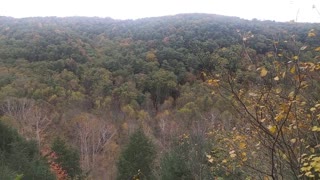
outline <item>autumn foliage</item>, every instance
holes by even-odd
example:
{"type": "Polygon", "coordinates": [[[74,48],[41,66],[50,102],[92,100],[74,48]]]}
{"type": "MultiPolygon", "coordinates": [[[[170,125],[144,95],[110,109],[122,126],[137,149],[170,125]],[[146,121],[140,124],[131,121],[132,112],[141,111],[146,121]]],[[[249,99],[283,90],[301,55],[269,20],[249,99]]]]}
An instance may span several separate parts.
{"type": "Polygon", "coordinates": [[[0,131],[0,161],[0,179],[29,179],[37,175],[38,179],[55,178],[52,174],[61,179],[233,179],[319,179],[320,79],[320,55],[319,24],[287,23],[254,20],[250,21],[237,18],[206,14],[185,14],[181,15],[133,20],[116,20],[108,18],[93,18],[77,17],[59,18],[55,17],[18,19],[0,16],[0,122],[17,130],[15,135],[6,130],[0,131]]]}

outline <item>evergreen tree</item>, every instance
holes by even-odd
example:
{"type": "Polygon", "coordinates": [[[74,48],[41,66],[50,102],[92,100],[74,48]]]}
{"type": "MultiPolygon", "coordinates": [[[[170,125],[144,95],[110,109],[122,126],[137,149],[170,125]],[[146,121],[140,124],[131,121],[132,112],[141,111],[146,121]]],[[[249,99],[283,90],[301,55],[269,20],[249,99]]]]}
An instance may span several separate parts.
{"type": "Polygon", "coordinates": [[[27,141],[20,136],[16,131],[6,126],[0,121],[0,179],[10,179],[35,180],[39,179],[48,180],[53,180],[55,179],[54,175],[50,172],[49,167],[45,159],[40,156],[37,145],[34,141],[27,141]]]}
{"type": "Polygon", "coordinates": [[[130,138],[130,142],[121,154],[118,164],[118,175],[117,180],[137,179],[152,179],[152,165],[156,154],[154,145],[152,143],[145,135],[142,130],[137,130],[130,138]]]}
{"type": "MultiPolygon", "coordinates": [[[[189,180],[194,179],[190,167],[190,147],[189,139],[181,138],[179,141],[175,142],[172,148],[169,152],[165,153],[161,160],[160,167],[160,179],[165,180],[173,180],[178,179],[189,180]]],[[[191,162],[192,163],[198,163],[196,162],[191,162]]]]}
{"type": "Polygon", "coordinates": [[[179,152],[174,151],[166,154],[161,161],[161,163],[160,178],[163,180],[168,180],[185,179],[183,180],[193,179],[192,176],[191,172],[186,162],[188,161],[184,156],[186,155],[182,154],[177,153],[179,152]]]}
{"type": "Polygon", "coordinates": [[[160,179],[165,180],[174,180],[179,179],[183,180],[204,179],[214,179],[210,171],[210,168],[207,163],[205,155],[206,152],[211,151],[206,147],[206,145],[201,137],[194,135],[190,137],[188,135],[184,135],[175,142],[169,152],[165,153],[161,160],[160,167],[160,179]]]}
{"type": "Polygon", "coordinates": [[[56,138],[54,141],[51,149],[56,153],[57,157],[57,159],[55,159],[56,163],[58,163],[62,168],[62,169],[66,171],[68,175],[71,179],[81,179],[82,175],[82,171],[80,167],[80,157],[78,152],[70,147],[67,146],[65,142],[61,139],[60,138],[56,138]]]}

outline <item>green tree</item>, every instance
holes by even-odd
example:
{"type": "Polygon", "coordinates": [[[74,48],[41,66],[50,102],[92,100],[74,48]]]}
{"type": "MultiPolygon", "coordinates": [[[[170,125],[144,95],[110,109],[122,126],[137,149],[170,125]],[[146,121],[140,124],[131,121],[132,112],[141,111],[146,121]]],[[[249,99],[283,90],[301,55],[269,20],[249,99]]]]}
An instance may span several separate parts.
{"type": "Polygon", "coordinates": [[[160,179],[164,180],[168,180],[185,179],[183,180],[193,179],[191,171],[189,167],[188,166],[188,152],[187,150],[189,145],[187,143],[183,143],[183,144],[177,146],[173,148],[170,152],[166,153],[162,159],[161,158],[160,173],[160,179]]]}
{"type": "Polygon", "coordinates": [[[66,171],[68,176],[72,179],[81,179],[82,177],[82,171],[80,167],[80,157],[78,152],[70,147],[67,146],[65,142],[61,139],[60,138],[56,138],[53,143],[51,149],[56,153],[57,157],[55,160],[62,168],[62,169],[66,171]]]}
{"type": "Polygon", "coordinates": [[[165,69],[161,69],[158,71],[153,72],[147,79],[146,82],[145,89],[151,93],[151,98],[153,102],[154,107],[158,110],[158,105],[163,103],[167,97],[169,97],[176,88],[177,84],[177,79],[176,75],[172,72],[164,70],[165,69]]]}
{"type": "Polygon", "coordinates": [[[139,129],[130,137],[130,142],[123,151],[120,156],[118,163],[118,175],[117,180],[132,179],[136,178],[141,179],[152,179],[152,166],[156,153],[155,148],[153,144],[146,136],[143,131],[139,129]]]}
{"type": "Polygon", "coordinates": [[[169,152],[165,154],[161,160],[160,169],[160,178],[164,180],[172,180],[181,179],[185,180],[198,179],[213,179],[212,175],[214,175],[210,172],[209,165],[210,162],[207,162],[207,158],[206,153],[209,149],[209,144],[206,144],[211,141],[206,139],[199,131],[196,133],[188,134],[184,134],[180,136],[177,142],[175,142],[172,148],[169,152]]]}
{"type": "Polygon", "coordinates": [[[51,180],[56,179],[50,171],[47,162],[41,157],[37,147],[36,143],[32,141],[31,142],[27,141],[20,136],[18,134],[16,131],[10,128],[5,125],[0,121],[0,179],[12,179],[17,178],[25,180],[34,179],[38,179],[51,180]]]}

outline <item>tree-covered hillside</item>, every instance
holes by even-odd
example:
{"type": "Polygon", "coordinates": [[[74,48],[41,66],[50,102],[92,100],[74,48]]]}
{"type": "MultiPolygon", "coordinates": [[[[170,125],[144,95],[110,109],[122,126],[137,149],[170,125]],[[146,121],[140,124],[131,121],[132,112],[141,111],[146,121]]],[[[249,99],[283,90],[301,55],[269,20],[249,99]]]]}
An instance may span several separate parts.
{"type": "MultiPolygon", "coordinates": [[[[53,161],[63,174],[58,178],[89,179],[120,179],[124,177],[134,179],[260,179],[317,179],[320,175],[320,147],[319,142],[320,120],[320,86],[319,79],[320,63],[320,24],[282,23],[268,21],[244,20],[238,18],[204,14],[181,14],[181,15],[133,20],[116,20],[105,18],[74,17],[62,18],[53,17],[16,19],[8,17],[0,17],[0,118],[3,123],[16,129],[20,135],[29,140],[35,140],[38,149],[48,161],[53,161]]],[[[9,177],[16,175],[8,171],[2,171],[9,177]]]]}

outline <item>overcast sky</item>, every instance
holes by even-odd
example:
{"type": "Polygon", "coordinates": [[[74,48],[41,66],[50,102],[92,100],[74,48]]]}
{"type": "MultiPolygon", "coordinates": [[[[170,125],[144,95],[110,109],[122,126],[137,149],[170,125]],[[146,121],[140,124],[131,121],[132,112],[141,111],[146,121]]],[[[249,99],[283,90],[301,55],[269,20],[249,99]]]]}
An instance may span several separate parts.
{"type": "Polygon", "coordinates": [[[151,17],[177,14],[182,13],[205,13],[226,15],[231,16],[235,16],[247,19],[251,19],[256,18],[262,20],[291,21],[297,18],[298,22],[320,22],[320,14],[316,11],[320,9],[320,0],[1,0],[0,11],[0,16],[24,17],[45,16],[57,16],[61,17],[68,16],[88,16],[109,17],[117,19],[134,19],[146,17],[151,17]],[[312,8],[314,4],[316,8],[312,8]]]}

